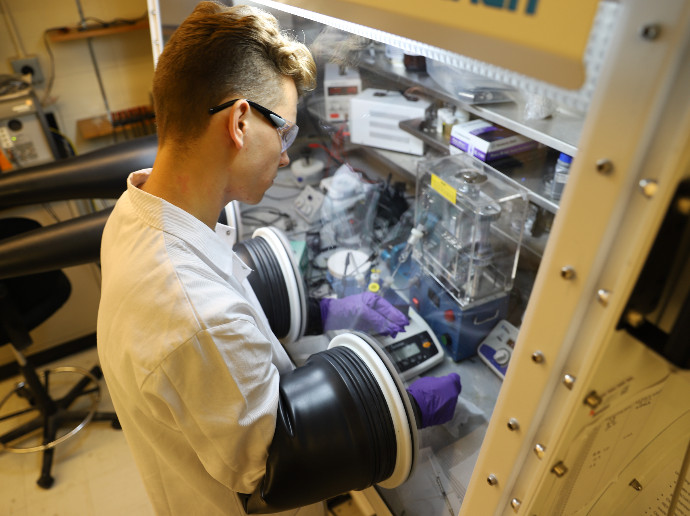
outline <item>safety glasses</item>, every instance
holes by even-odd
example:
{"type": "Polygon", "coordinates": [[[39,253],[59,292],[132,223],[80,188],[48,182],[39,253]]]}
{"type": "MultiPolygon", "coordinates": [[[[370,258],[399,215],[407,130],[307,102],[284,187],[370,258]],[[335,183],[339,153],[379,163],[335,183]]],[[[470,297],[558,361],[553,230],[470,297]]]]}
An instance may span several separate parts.
{"type": "MultiPolygon", "coordinates": [[[[274,125],[278,133],[281,140],[281,153],[286,151],[294,142],[297,136],[299,128],[296,124],[289,122],[272,111],[250,100],[247,100],[248,104],[255,109],[274,125]]],[[[209,114],[212,115],[231,106],[241,99],[234,99],[209,109],[209,114]]]]}

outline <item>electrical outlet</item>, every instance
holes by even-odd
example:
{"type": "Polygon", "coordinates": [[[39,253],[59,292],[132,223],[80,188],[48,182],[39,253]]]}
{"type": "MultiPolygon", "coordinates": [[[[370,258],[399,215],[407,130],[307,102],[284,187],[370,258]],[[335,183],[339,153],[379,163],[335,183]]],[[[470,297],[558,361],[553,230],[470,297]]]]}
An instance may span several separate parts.
{"type": "Polygon", "coordinates": [[[10,61],[14,73],[22,75],[32,74],[32,84],[42,83],[44,79],[38,57],[34,55],[28,55],[22,58],[11,58],[10,61]]]}

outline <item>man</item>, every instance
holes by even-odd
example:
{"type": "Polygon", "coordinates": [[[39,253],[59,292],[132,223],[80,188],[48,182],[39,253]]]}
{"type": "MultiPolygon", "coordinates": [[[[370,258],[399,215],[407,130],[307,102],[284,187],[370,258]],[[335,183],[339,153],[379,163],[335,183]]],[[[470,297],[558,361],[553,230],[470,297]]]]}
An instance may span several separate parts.
{"type": "MultiPolygon", "coordinates": [[[[203,1],[174,33],[160,57],[154,76],[153,92],[160,147],[152,170],[133,172],[104,230],[101,254],[103,279],[97,331],[100,362],[122,426],[157,514],[244,515],[237,493],[252,493],[264,475],[266,459],[275,429],[280,374],[294,367],[274,335],[246,278],[250,270],[232,253],[233,229],[217,223],[219,213],[232,199],[255,205],[272,183],[279,167],[289,164],[287,150],[296,135],[297,100],[315,84],[315,63],[306,47],[280,34],[275,17],[247,6],[228,7],[203,1]]],[[[398,313],[388,321],[387,332],[401,331],[408,319],[398,313]]],[[[300,509],[299,514],[322,514],[322,504],[300,509]]],[[[338,309],[330,302],[322,307],[324,315],[338,309]]]]}

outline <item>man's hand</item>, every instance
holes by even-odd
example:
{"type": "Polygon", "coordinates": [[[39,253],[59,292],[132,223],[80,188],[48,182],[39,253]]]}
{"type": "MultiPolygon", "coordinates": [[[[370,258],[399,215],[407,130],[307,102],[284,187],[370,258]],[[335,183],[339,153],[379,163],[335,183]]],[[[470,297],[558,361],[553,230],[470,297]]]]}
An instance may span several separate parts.
{"type": "Polygon", "coordinates": [[[371,292],[366,292],[345,297],[340,299],[326,298],[320,300],[320,306],[324,331],[340,329],[346,329],[359,330],[367,333],[387,335],[394,337],[410,323],[408,317],[401,312],[386,300],[371,292]]]}
{"type": "Polygon", "coordinates": [[[462,389],[460,377],[456,372],[442,377],[422,377],[410,384],[407,391],[417,404],[421,418],[418,424],[419,428],[442,424],[450,421],[453,417],[458,397],[462,389]]]}

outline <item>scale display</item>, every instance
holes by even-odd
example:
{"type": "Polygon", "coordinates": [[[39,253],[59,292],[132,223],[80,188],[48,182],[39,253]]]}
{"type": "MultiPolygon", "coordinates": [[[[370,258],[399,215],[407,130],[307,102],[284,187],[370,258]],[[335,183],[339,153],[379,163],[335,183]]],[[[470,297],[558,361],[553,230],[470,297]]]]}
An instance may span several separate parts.
{"type": "Polygon", "coordinates": [[[400,333],[394,338],[386,336],[378,336],[377,338],[394,362],[403,380],[408,380],[437,365],[444,359],[444,352],[435,334],[421,316],[411,308],[408,314],[410,322],[405,331],[400,333]]]}

